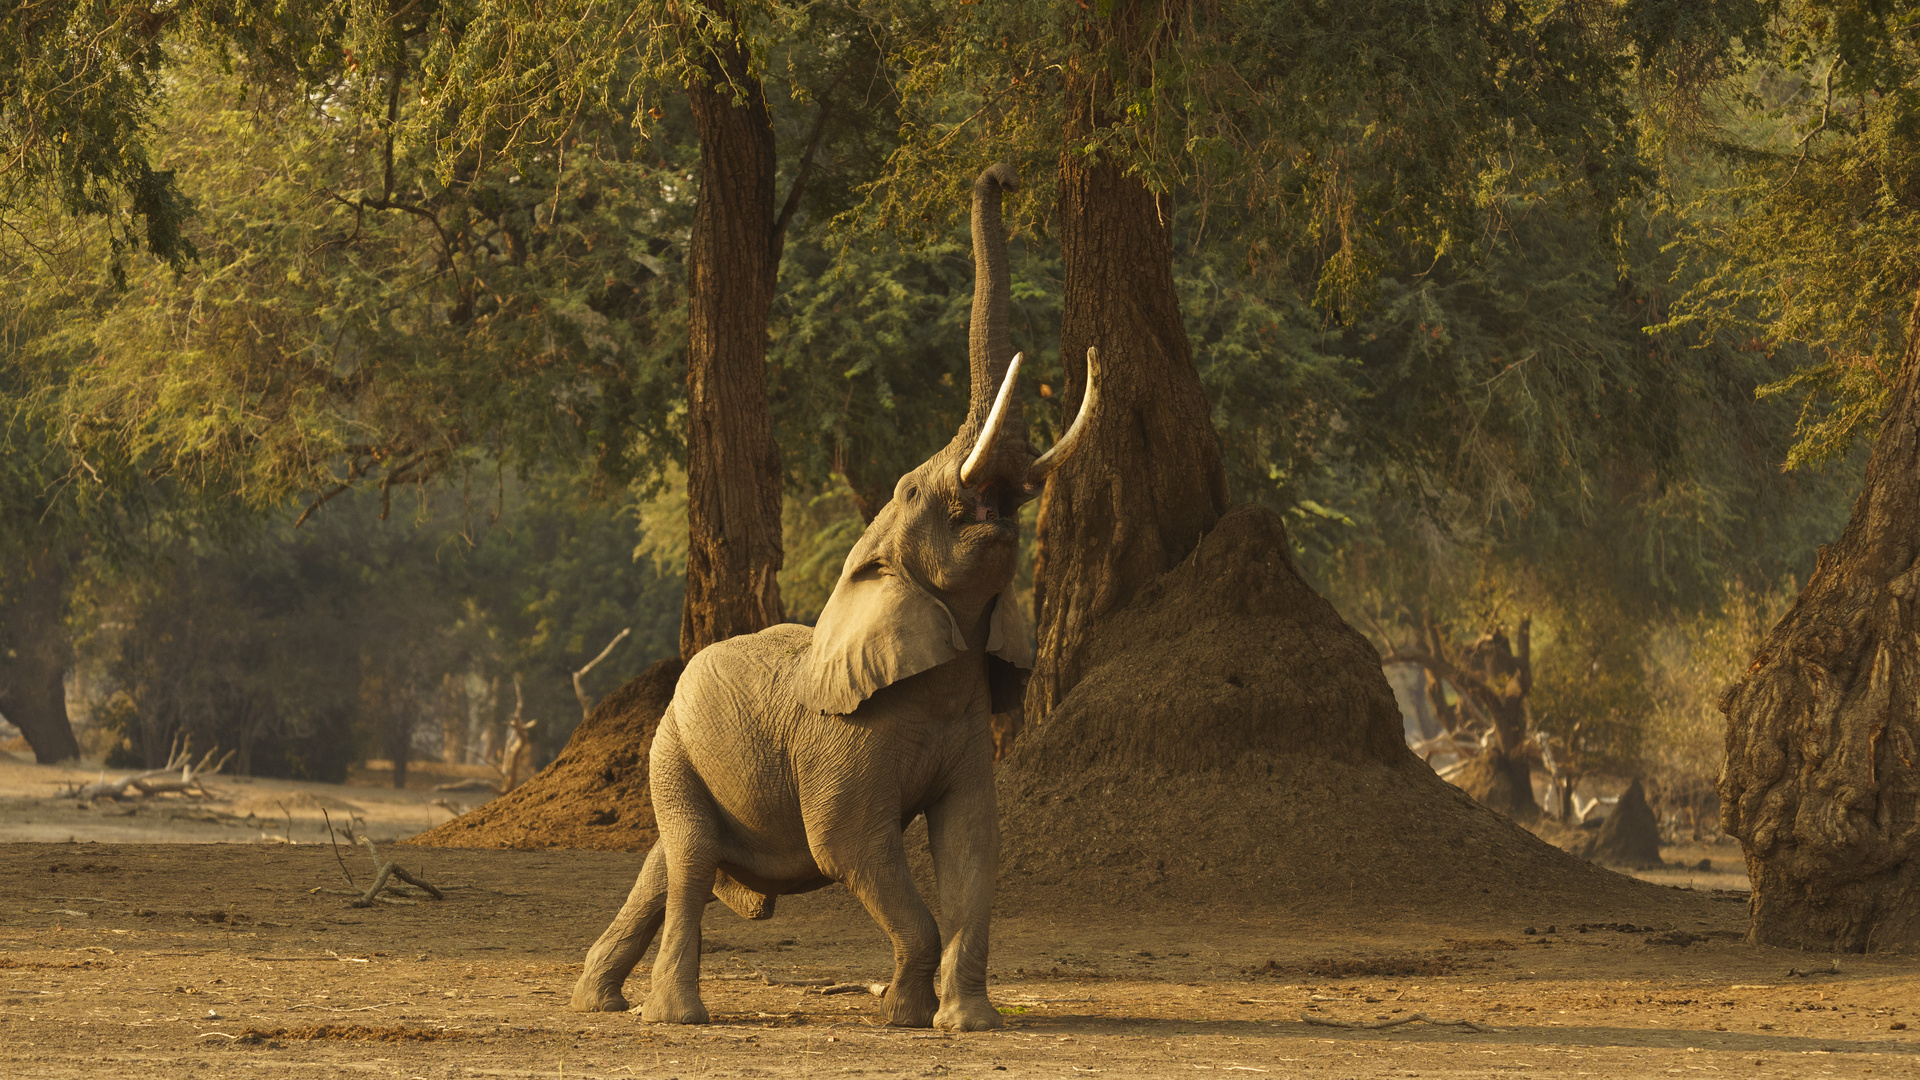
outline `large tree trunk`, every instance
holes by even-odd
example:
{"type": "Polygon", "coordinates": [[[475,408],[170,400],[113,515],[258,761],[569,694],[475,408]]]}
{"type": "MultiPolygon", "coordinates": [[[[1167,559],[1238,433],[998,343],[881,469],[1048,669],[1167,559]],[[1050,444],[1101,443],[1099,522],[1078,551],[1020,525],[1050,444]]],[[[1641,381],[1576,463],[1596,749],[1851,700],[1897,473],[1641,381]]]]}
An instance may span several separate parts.
{"type": "Polygon", "coordinates": [[[783,559],[781,531],[781,469],[768,406],[765,363],[768,318],[781,250],[775,215],[776,156],[774,134],[759,79],[751,73],[746,52],[735,41],[716,50],[705,65],[706,82],[689,86],[688,94],[701,143],[701,178],[690,248],[688,380],[688,510],[690,537],[680,648],[685,660],[709,644],[784,621],[777,578],[783,559]]]}
{"type": "Polygon", "coordinates": [[[1035,599],[1040,650],[1026,700],[1027,716],[1040,723],[1084,676],[1083,650],[1092,625],[1130,602],[1141,587],[1185,559],[1228,506],[1225,475],[1204,389],[1194,366],[1172,279],[1170,213],[1139,181],[1108,162],[1066,154],[1060,168],[1060,235],[1066,275],[1061,350],[1069,371],[1066,415],[1075,415],[1085,383],[1085,355],[1089,346],[1099,347],[1103,371],[1100,421],[1070,461],[1050,480],[1040,505],[1036,540],[1035,599]]]}
{"type": "Polygon", "coordinates": [[[67,714],[64,683],[70,647],[62,621],[66,573],[59,553],[50,546],[35,554],[29,578],[19,583],[0,620],[0,714],[21,730],[39,763],[47,764],[79,757],[79,748],[67,714]]]}
{"type": "Polygon", "coordinates": [[[1747,673],[1721,700],[1728,722],[1726,764],[1719,784],[1724,828],[1742,841],[1752,879],[1751,938],[1755,943],[1860,952],[1913,948],[1920,940],[1920,616],[1920,323],[1917,297],[1905,355],[1850,523],[1837,543],[1820,549],[1815,571],[1793,607],[1767,636],[1747,673]]]}
{"type": "MultiPolygon", "coordinates": [[[[1185,338],[1171,273],[1170,210],[1112,162],[1068,154],[1061,160],[1059,221],[1066,276],[1062,353],[1073,365],[1068,407],[1077,407],[1085,348],[1098,345],[1103,367],[1100,408],[1074,458],[1050,478],[1040,511],[1040,655],[1026,701],[1037,723],[1016,741],[996,772],[1002,815],[1002,879],[1061,895],[1196,896],[1240,909],[1282,904],[1308,918],[1359,898],[1416,912],[1440,906],[1485,911],[1495,891],[1510,910],[1607,910],[1644,886],[1571,858],[1449,786],[1408,751],[1400,713],[1374,647],[1301,579],[1279,514],[1263,507],[1230,507],[1210,411],[1185,338]]],[[[1088,47],[1066,72],[1069,109],[1091,109],[1071,124],[1066,145],[1082,147],[1120,95],[1108,80],[1145,81],[1154,58],[1186,17],[1181,5],[1120,1],[1066,10],[1088,47]]]]}

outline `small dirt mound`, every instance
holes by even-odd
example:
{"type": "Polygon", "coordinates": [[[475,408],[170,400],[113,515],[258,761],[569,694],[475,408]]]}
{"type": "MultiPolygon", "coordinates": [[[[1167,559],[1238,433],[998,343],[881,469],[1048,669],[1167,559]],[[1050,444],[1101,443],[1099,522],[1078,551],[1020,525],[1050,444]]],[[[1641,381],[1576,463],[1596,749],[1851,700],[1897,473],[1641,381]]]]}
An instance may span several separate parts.
{"type": "Polygon", "coordinates": [[[1440,779],[1405,748],[1400,714],[1374,651],[1293,569],[1282,520],[1265,508],[1239,507],[1226,514],[1187,560],[1152,583],[1089,639],[1081,681],[1012,750],[1000,775],[1004,854],[1001,888],[1007,899],[1069,894],[1126,903],[1138,892],[1175,901],[1290,910],[1304,917],[1393,918],[1444,911],[1454,917],[1593,913],[1673,904],[1672,893],[1598,868],[1545,843],[1440,779]]]}
{"type": "Polygon", "coordinates": [[[683,665],[677,658],[657,662],[602,701],[572,735],[565,749],[553,763],[516,789],[406,842],[425,846],[538,849],[567,848],[637,852],[649,849],[657,838],[649,784],[649,753],[655,729],[671,698],[683,665]]]}
{"type": "Polygon", "coordinates": [[[1597,835],[1580,853],[1593,862],[1639,869],[1658,868],[1665,865],[1659,853],[1659,831],[1657,818],[1646,799],[1641,781],[1636,778],[1620,797],[1616,806],[1601,825],[1597,835]]]}

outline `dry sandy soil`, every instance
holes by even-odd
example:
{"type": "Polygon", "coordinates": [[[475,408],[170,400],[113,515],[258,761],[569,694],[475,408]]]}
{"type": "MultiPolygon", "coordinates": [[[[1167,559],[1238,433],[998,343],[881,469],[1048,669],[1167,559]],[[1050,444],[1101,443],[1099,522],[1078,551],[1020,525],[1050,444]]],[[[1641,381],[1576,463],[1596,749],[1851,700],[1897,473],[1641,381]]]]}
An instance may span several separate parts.
{"type": "MultiPolygon", "coordinates": [[[[0,1080],[155,1074],[170,1077],[424,1077],[1080,1076],[1301,1075],[1336,1077],[1645,1076],[1713,1073],[1785,1076],[1920,1076],[1920,959],[1812,956],[1744,945],[1742,893],[1670,889],[1623,910],[1559,910],[1379,923],[1336,903],[1314,917],[1208,905],[1130,909],[1124,897],[1002,896],[990,989],[1009,1021],[1005,1031],[960,1036],[876,1027],[873,999],[766,985],[764,978],[884,979],[891,950],[843,889],[784,899],[773,921],[744,923],[717,905],[709,912],[705,996],[717,1023],[696,1029],[648,1025],[635,1014],[574,1015],[563,1007],[582,954],[625,895],[639,856],[592,852],[382,848],[447,891],[446,901],[353,910],[339,892],[347,886],[340,860],[295,814],[295,846],[258,840],[286,828],[177,821],[233,844],[0,843],[0,1080]],[[1414,1023],[1376,1031],[1324,1026],[1306,1018],[1374,1023],[1418,1014],[1477,1026],[1414,1023]]],[[[335,788],[309,792],[319,806],[336,799],[395,825],[409,812],[432,824],[430,795],[335,788]]],[[[17,795],[0,809],[0,829],[18,837],[20,816],[114,826],[91,812],[17,795]]],[[[345,866],[364,887],[368,855],[342,850],[345,866]]],[[[1685,853],[1732,862],[1734,848],[1685,853]]],[[[647,972],[643,965],[628,990],[639,1001],[647,972]]]]}
{"type": "Polygon", "coordinates": [[[434,792],[436,783],[456,779],[433,772],[433,765],[419,771],[408,791],[373,785],[354,786],[226,776],[207,778],[215,798],[204,799],[170,795],[88,805],[61,796],[70,789],[102,778],[114,779],[128,774],[126,770],[103,770],[97,767],[38,766],[10,752],[0,750],[0,841],[88,841],[124,843],[246,843],[325,842],[327,821],[367,833],[377,841],[410,836],[444,822],[491,797],[486,791],[434,792]]]}

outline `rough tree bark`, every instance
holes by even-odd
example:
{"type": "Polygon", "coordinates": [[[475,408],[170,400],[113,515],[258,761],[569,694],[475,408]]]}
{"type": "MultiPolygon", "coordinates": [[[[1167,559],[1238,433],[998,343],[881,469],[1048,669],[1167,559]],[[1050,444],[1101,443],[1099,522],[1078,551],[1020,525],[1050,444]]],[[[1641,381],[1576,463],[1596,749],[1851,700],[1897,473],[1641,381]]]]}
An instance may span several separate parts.
{"type": "Polygon", "coordinates": [[[717,46],[705,61],[705,81],[689,86],[687,92],[701,143],[700,187],[690,246],[688,381],[688,511],[690,536],[680,649],[684,661],[709,644],[777,624],[784,619],[777,578],[783,559],[781,528],[781,469],[768,406],[765,361],[768,316],[778,268],[783,230],[775,215],[776,145],[762,87],[738,39],[717,46]]]}
{"type": "Polygon", "coordinates": [[[1920,947],[1920,335],[1920,300],[1917,296],[1901,367],[1851,520],[1837,543],[1821,548],[1813,574],[1792,608],[1766,637],[1747,672],[1720,700],[1728,721],[1726,762],[1719,784],[1724,827],[1742,842],[1754,888],[1750,905],[1750,937],[1755,943],[1857,952],[1920,947]]]}
{"type": "MultiPolygon", "coordinates": [[[[1192,357],[1171,273],[1171,208],[1114,162],[1069,151],[1060,158],[1059,230],[1065,273],[1061,352],[1069,372],[1064,415],[1076,415],[1085,384],[1085,355],[1089,346],[1099,347],[1104,369],[1100,418],[1075,456],[1052,478],[1042,499],[1037,521],[1035,565],[1038,658],[1026,699],[1026,715],[1040,723],[1084,676],[1082,652],[1093,624],[1131,601],[1140,588],[1187,557],[1228,507],[1226,480],[1207,398],[1192,357]]],[[[1163,46],[1175,18],[1155,5],[1125,2],[1107,18],[1089,14],[1078,25],[1101,46],[1117,41],[1126,55],[1148,63],[1163,46]]],[[[1093,63],[1069,72],[1069,144],[1083,145],[1089,132],[1113,122],[1111,68],[1093,63]]]]}
{"type": "Polygon", "coordinates": [[[79,748],[66,711],[65,677],[68,660],[68,638],[62,625],[66,575],[61,552],[49,545],[34,555],[29,576],[15,588],[12,600],[0,615],[0,713],[21,730],[39,763],[46,764],[78,758],[79,748]]]}

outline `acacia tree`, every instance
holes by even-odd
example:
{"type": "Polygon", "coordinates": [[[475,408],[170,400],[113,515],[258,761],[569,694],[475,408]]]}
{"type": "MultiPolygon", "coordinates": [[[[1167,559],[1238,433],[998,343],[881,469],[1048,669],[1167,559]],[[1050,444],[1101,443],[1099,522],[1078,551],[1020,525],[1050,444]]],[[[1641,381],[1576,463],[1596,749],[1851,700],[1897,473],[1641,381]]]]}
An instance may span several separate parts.
{"type": "Polygon", "coordinates": [[[776,218],[777,144],[763,89],[746,44],[736,34],[713,43],[698,78],[686,88],[701,143],[700,184],[689,254],[688,425],[688,563],[680,649],[684,661],[709,644],[784,621],[777,576],[782,564],[781,522],[782,474],[768,406],[766,366],[767,322],[786,226],[801,190],[798,180],[784,213],[776,218]]]}
{"type": "Polygon", "coordinates": [[[1089,154],[1083,148],[1112,139],[1132,99],[1152,87],[1154,69],[1173,54],[1186,17],[1184,5],[1112,4],[1110,15],[1069,16],[1065,43],[1073,56],[1063,80],[1063,149],[1058,162],[1058,229],[1065,275],[1060,351],[1068,372],[1067,408],[1075,408],[1085,387],[1087,351],[1094,347],[1112,359],[1114,376],[1103,390],[1100,437],[1087,441],[1087,454],[1043,494],[1036,540],[1036,608],[1040,648],[1029,692],[1028,714],[1039,721],[1079,682],[1084,639],[1102,617],[1128,603],[1138,588],[1184,559],[1227,507],[1227,483],[1206,397],[1194,363],[1173,280],[1171,199],[1128,172],[1125,156],[1108,149],[1089,154]]]}
{"type": "Polygon", "coordinates": [[[31,546],[24,560],[19,560],[18,571],[5,590],[8,594],[0,607],[0,714],[21,730],[40,764],[77,758],[80,750],[66,711],[65,678],[71,655],[64,627],[67,552],[61,550],[43,532],[36,530],[25,537],[11,538],[31,546]]]}
{"type": "Polygon", "coordinates": [[[818,161],[832,143],[855,137],[873,121],[876,52],[851,5],[794,5],[739,1],[695,8],[654,2],[612,12],[599,5],[523,5],[508,0],[465,24],[469,32],[426,58],[435,105],[458,119],[438,127],[436,138],[523,157],[570,144],[572,128],[587,107],[613,108],[649,129],[683,98],[699,145],[698,193],[687,252],[686,453],[689,534],[682,659],[717,640],[763,628],[784,619],[777,576],[782,564],[781,503],[784,476],[767,403],[767,324],[787,232],[807,200],[818,161]],[[776,53],[785,56],[784,84],[804,120],[783,138],[768,103],[770,63],[776,53]],[[783,142],[789,143],[784,196],[780,191],[783,142]]]}
{"type": "Polygon", "coordinates": [[[1067,415],[1077,402],[1087,346],[1098,345],[1112,372],[1090,448],[1041,498],[1036,599],[1041,649],[1026,705],[1041,720],[1084,678],[1084,649],[1096,626],[1190,554],[1229,505],[1222,460],[1173,281],[1173,227],[1184,206],[1196,232],[1231,235],[1255,271],[1304,280],[1335,317],[1357,310],[1378,267],[1411,251],[1451,252],[1499,211],[1475,195],[1482,180],[1579,187],[1609,206],[1639,183],[1620,85],[1627,66],[1625,33],[1584,34],[1563,11],[1497,10],[1470,3],[1344,7],[1125,0],[1066,11],[1035,4],[959,18],[906,81],[913,114],[881,203],[885,218],[904,225],[928,211],[923,183],[959,174],[958,150],[987,149],[1054,174],[1024,205],[1028,219],[1059,236],[1066,278],[1060,354],[1068,372],[1067,415]],[[1508,156],[1507,177],[1487,171],[1496,151],[1508,156]]]}
{"type": "MultiPolygon", "coordinates": [[[[561,444],[585,442],[604,481],[618,484],[686,454],[690,545],[682,653],[780,620],[782,470],[766,402],[767,320],[787,229],[810,205],[816,163],[873,125],[872,36],[846,32],[850,8],[741,3],[689,11],[661,3],[612,12],[603,5],[419,4],[392,9],[323,4],[299,15],[242,2],[107,27],[138,54],[137,86],[117,86],[118,128],[144,168],[146,120],[165,98],[158,70],[185,57],[236,56],[257,108],[298,112],[322,167],[297,173],[250,146],[240,165],[202,157],[194,165],[273,176],[266,189],[320,203],[280,207],[285,220],[324,220],[319,243],[289,252],[271,221],[208,210],[248,240],[200,227],[193,234],[213,241],[213,304],[189,316],[169,304],[146,318],[106,293],[90,299],[122,333],[93,333],[106,364],[87,369],[70,398],[70,414],[94,419],[70,434],[95,447],[113,441],[146,455],[152,468],[241,493],[261,508],[304,489],[310,514],[353,486],[423,484],[461,475],[477,457],[533,459],[561,444]],[[796,106],[781,129],[766,104],[769,55],[791,37],[778,77],[796,106]],[[336,286],[394,251],[391,241],[433,253],[419,263],[365,276],[358,291],[336,286]],[[257,272],[286,273],[293,303],[256,293],[257,272]],[[657,375],[684,361],[684,395],[664,392],[657,375]],[[698,169],[676,160],[682,138],[699,146],[698,169]],[[684,433],[671,414],[685,401],[684,433]],[[695,172],[698,192],[677,190],[695,172]]],[[[122,212],[165,232],[186,216],[181,202],[122,212]]],[[[8,111],[9,134],[60,113],[8,111]]],[[[37,77],[60,64],[5,54],[18,71],[37,77]]],[[[179,299],[187,294],[148,274],[135,285],[179,299]]],[[[193,96],[193,78],[174,83],[175,96],[193,96]]]]}
{"type": "Polygon", "coordinates": [[[1743,844],[1753,885],[1751,940],[1767,944],[1850,951],[1901,950],[1920,941],[1920,665],[1914,599],[1920,581],[1920,256],[1920,192],[1913,166],[1920,148],[1920,59],[1904,8],[1816,1],[1786,9],[1748,84],[1773,124],[1739,142],[1734,184],[1705,201],[1695,258],[1715,272],[1691,295],[1684,316],[1747,333],[1760,349],[1804,341],[1809,353],[1800,371],[1763,391],[1802,399],[1801,439],[1790,462],[1804,464],[1844,455],[1857,438],[1875,436],[1864,484],[1840,539],[1821,550],[1815,570],[1786,616],[1765,636],[1747,672],[1724,696],[1727,757],[1719,788],[1723,823],[1743,844]]]}

